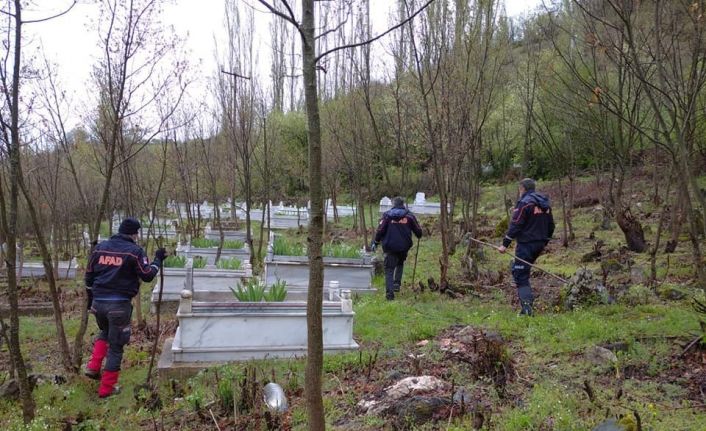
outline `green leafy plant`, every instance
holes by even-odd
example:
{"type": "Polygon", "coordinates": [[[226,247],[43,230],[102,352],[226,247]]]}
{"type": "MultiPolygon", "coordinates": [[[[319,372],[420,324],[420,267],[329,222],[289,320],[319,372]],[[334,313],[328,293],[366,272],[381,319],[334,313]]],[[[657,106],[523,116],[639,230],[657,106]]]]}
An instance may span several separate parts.
{"type": "Polygon", "coordinates": [[[186,263],[186,257],[184,256],[167,256],[163,262],[163,266],[167,268],[184,268],[186,263]]]}
{"type": "Polygon", "coordinates": [[[327,257],[346,258],[360,258],[361,256],[360,250],[359,250],[354,246],[348,244],[342,243],[329,243],[323,245],[323,255],[327,257]]]}
{"type": "Polygon", "coordinates": [[[286,298],[287,294],[286,281],[284,280],[277,279],[277,281],[271,286],[269,291],[265,292],[265,301],[270,302],[283,302],[286,298]]]}
{"type": "MultiPolygon", "coordinates": [[[[193,238],[191,241],[191,246],[197,248],[211,248],[218,247],[220,240],[215,239],[197,238],[193,238]]],[[[240,240],[224,240],[223,247],[225,249],[240,249],[244,247],[244,242],[240,240]]]]}
{"type": "Polygon", "coordinates": [[[191,394],[186,395],[185,399],[193,411],[198,412],[203,408],[204,404],[204,397],[202,392],[198,390],[194,390],[191,394]]]}
{"type": "Polygon", "coordinates": [[[252,278],[243,282],[238,282],[237,289],[230,288],[234,296],[241,302],[261,302],[265,300],[265,286],[263,282],[262,284],[258,278],[252,278]]]}
{"type": "Polygon", "coordinates": [[[242,262],[238,258],[232,257],[230,258],[221,258],[216,265],[218,269],[234,270],[238,270],[242,268],[242,262]]]}
{"type": "Polygon", "coordinates": [[[276,236],[274,240],[273,251],[275,255],[294,256],[306,256],[306,250],[304,246],[290,241],[285,238],[280,236],[276,236]]]}
{"type": "Polygon", "coordinates": [[[245,244],[243,241],[239,240],[224,240],[223,248],[226,249],[241,249],[243,248],[245,244]]]}
{"type": "Polygon", "coordinates": [[[218,380],[217,385],[217,397],[220,408],[224,411],[227,411],[233,407],[234,399],[234,384],[232,378],[228,374],[223,378],[218,380]]]}
{"type": "Polygon", "coordinates": [[[278,279],[272,286],[268,292],[265,284],[256,278],[252,278],[241,283],[239,282],[236,289],[230,288],[234,296],[241,302],[281,302],[285,300],[287,295],[286,281],[278,279]]]}
{"type": "Polygon", "coordinates": [[[218,241],[204,238],[192,238],[191,241],[191,246],[197,248],[208,248],[213,247],[218,245],[218,241]]]}
{"type": "Polygon", "coordinates": [[[206,259],[200,256],[195,256],[193,259],[193,268],[196,269],[200,269],[205,268],[205,267],[207,263],[206,259]]]}

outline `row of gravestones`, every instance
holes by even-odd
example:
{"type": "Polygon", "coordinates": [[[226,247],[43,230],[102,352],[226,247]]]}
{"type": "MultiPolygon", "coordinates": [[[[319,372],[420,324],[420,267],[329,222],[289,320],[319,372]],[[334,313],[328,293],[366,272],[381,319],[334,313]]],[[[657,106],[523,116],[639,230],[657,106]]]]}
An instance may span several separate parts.
{"type": "MultiPolygon", "coordinates": [[[[431,215],[440,214],[441,208],[440,203],[434,202],[427,202],[426,199],[425,193],[421,192],[417,192],[414,200],[412,204],[407,206],[409,210],[416,214],[427,215],[431,215]]],[[[392,209],[392,199],[386,196],[380,200],[380,214],[391,209],[392,209]]]]}

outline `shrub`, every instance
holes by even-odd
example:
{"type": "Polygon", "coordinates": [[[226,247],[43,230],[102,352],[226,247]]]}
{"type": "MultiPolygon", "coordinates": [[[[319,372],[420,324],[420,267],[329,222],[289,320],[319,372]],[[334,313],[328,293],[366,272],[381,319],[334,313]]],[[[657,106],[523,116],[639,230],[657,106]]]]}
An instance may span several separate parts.
{"type": "Polygon", "coordinates": [[[200,256],[195,256],[193,259],[193,268],[196,269],[200,269],[205,268],[205,267],[207,263],[206,259],[200,256]]]}
{"type": "Polygon", "coordinates": [[[631,285],[620,298],[620,302],[632,306],[645,305],[654,303],[656,298],[654,292],[648,287],[642,284],[637,284],[635,285],[631,285]]]}
{"type": "Polygon", "coordinates": [[[221,258],[216,265],[218,269],[234,270],[238,270],[242,268],[242,262],[238,258],[232,257],[230,258],[221,258]]]}
{"type": "Polygon", "coordinates": [[[510,217],[506,216],[496,225],[495,231],[495,235],[496,237],[500,237],[504,236],[507,231],[509,227],[509,218],[510,217]]]}

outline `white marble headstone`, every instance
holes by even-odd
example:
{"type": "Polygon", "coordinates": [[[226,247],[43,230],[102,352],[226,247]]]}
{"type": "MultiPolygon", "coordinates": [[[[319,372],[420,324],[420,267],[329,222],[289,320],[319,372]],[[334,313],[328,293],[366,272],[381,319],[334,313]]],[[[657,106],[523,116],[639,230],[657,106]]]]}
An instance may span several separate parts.
{"type": "Polygon", "coordinates": [[[425,197],[425,193],[421,192],[417,192],[415,196],[414,204],[417,205],[424,205],[426,201],[425,197]]]}

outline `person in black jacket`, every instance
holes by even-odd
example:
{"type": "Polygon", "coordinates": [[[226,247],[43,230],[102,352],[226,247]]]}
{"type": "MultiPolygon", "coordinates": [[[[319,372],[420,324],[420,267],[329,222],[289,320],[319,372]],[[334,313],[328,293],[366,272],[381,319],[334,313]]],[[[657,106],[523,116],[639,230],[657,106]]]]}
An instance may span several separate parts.
{"type": "MultiPolygon", "coordinates": [[[[503,245],[497,249],[503,254],[514,239],[517,243],[516,252],[517,257],[533,264],[551,239],[555,228],[550,202],[547,197],[535,191],[535,181],[529,177],[521,181],[519,185],[520,198],[515,207],[510,222],[509,228],[503,240],[503,245]]],[[[518,295],[521,307],[521,315],[532,315],[533,297],[530,282],[530,266],[516,259],[512,264],[512,276],[518,291],[518,295]]]]}
{"type": "Polygon", "coordinates": [[[140,227],[139,221],[133,218],[126,218],[121,224],[117,234],[95,246],[89,258],[85,274],[90,311],[95,314],[96,321],[100,331],[94,344],[92,355],[86,366],[85,375],[93,379],[100,380],[98,392],[99,397],[104,398],[118,392],[116,386],[119,377],[124,345],[128,344],[131,334],[132,298],[139,293],[140,281],[151,282],[159,271],[167,252],[162,248],[157,250],[154,260],[151,265],[142,248],[136,244],[140,227]],[[101,373],[103,358],[107,358],[103,372],[101,373]]]}
{"type": "Polygon", "coordinates": [[[404,205],[404,200],[400,197],[395,197],[393,201],[393,208],[383,214],[371,247],[374,251],[376,247],[382,240],[382,245],[385,256],[384,262],[386,291],[386,300],[394,300],[394,293],[400,290],[404,264],[409,250],[413,246],[412,233],[421,238],[422,230],[416,218],[404,205]]]}

